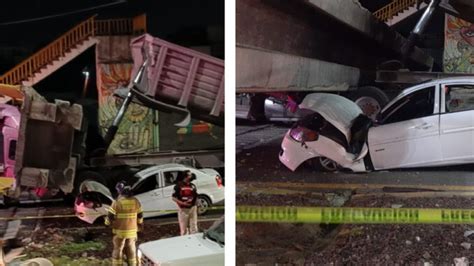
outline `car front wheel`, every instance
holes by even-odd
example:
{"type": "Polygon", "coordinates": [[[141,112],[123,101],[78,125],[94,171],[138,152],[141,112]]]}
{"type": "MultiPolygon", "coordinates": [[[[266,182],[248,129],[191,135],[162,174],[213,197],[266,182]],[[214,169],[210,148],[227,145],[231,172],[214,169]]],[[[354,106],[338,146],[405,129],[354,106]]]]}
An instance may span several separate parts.
{"type": "Polygon", "coordinates": [[[197,203],[197,209],[198,215],[202,215],[206,213],[209,209],[211,207],[211,203],[209,198],[208,197],[203,195],[199,195],[197,199],[196,205],[197,203]]]}

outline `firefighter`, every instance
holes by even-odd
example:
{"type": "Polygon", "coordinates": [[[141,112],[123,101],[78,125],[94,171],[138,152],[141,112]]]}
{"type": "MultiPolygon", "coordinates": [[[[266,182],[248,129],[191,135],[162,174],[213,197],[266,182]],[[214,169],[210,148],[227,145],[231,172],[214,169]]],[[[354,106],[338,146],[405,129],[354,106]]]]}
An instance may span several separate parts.
{"type": "Polygon", "coordinates": [[[177,180],[178,181],[174,188],[174,192],[172,196],[172,200],[175,201],[178,206],[178,218],[180,229],[180,234],[184,235],[188,233],[191,234],[197,233],[197,208],[196,204],[197,194],[197,190],[195,185],[190,182],[195,179],[195,175],[191,173],[192,172],[188,170],[181,173],[177,180]]]}
{"type": "Polygon", "coordinates": [[[125,254],[127,258],[127,265],[132,266],[137,265],[136,252],[136,248],[137,232],[143,229],[143,212],[139,201],[134,197],[130,186],[117,185],[116,187],[119,193],[117,200],[113,202],[112,206],[108,210],[108,215],[105,220],[105,225],[111,225],[113,230],[113,245],[114,247],[112,255],[112,265],[123,265],[123,251],[125,248],[125,254]]]}
{"type": "Polygon", "coordinates": [[[5,266],[6,264],[4,260],[3,246],[4,240],[2,239],[0,239],[0,266],[5,266]]]}

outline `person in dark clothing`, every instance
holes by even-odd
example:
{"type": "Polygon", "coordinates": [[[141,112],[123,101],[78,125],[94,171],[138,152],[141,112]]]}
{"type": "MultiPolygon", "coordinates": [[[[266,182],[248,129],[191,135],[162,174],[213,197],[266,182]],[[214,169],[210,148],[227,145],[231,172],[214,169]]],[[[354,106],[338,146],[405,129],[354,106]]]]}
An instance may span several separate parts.
{"type": "Polygon", "coordinates": [[[172,196],[172,200],[178,205],[178,217],[181,235],[192,234],[197,233],[197,208],[196,204],[197,196],[197,190],[195,185],[190,182],[196,177],[192,172],[188,170],[183,172],[178,175],[177,179],[177,183],[174,187],[174,192],[172,196]]]}

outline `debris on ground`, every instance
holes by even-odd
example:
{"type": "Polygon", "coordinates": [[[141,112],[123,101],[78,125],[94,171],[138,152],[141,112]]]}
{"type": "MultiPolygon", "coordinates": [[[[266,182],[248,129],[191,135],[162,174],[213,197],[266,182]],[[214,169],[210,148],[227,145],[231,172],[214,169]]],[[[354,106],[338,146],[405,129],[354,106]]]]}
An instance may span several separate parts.
{"type": "MultiPolygon", "coordinates": [[[[38,228],[27,230],[20,230],[16,243],[22,247],[15,249],[5,250],[6,258],[11,266],[22,266],[29,260],[35,259],[46,263],[45,259],[50,261],[53,264],[35,264],[30,260],[28,265],[67,265],[72,266],[107,265],[111,265],[111,257],[113,246],[111,229],[101,224],[90,225],[76,218],[63,218],[61,219],[47,219],[43,220],[38,224],[38,228]]],[[[145,221],[144,231],[139,233],[137,246],[142,243],[158,239],[174,237],[179,235],[179,227],[177,223],[163,224],[160,223],[161,219],[151,219],[145,221]]],[[[70,207],[62,207],[60,208],[49,208],[44,215],[53,214],[70,213],[70,207]]],[[[198,223],[199,228],[207,228],[212,224],[212,220],[198,223]]],[[[173,221],[178,219],[173,217],[173,221]]]]}
{"type": "Polygon", "coordinates": [[[474,235],[474,230],[469,230],[464,233],[464,237],[468,237],[472,235],[473,233],[474,235]]]}
{"type": "Polygon", "coordinates": [[[468,250],[471,248],[471,243],[466,242],[462,242],[464,243],[461,243],[461,246],[468,250]]]}
{"type": "Polygon", "coordinates": [[[454,258],[454,265],[457,266],[467,266],[469,265],[469,261],[466,257],[463,257],[459,258],[454,258]]]}

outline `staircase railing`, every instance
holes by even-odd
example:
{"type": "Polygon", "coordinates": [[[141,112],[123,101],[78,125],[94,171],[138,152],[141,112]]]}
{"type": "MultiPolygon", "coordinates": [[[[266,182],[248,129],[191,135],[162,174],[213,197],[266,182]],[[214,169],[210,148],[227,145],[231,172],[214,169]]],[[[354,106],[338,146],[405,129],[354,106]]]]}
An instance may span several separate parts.
{"type": "Polygon", "coordinates": [[[120,19],[96,20],[96,15],[80,23],[49,44],[26,59],[7,72],[0,76],[0,83],[16,85],[29,78],[45,66],[65,55],[65,53],[90,37],[97,35],[139,34],[146,31],[146,15],[141,15],[131,19],[120,19]]]}
{"type": "Polygon", "coordinates": [[[142,34],[146,32],[147,31],[146,22],[146,14],[142,14],[133,18],[133,33],[136,34],[142,34]]]}
{"type": "Polygon", "coordinates": [[[72,48],[80,42],[86,39],[94,34],[94,21],[95,15],[77,25],[73,28],[51,43],[20,63],[12,69],[0,77],[0,83],[11,84],[17,84],[31,75],[49,63],[62,56],[68,50],[72,48]]]}
{"type": "Polygon", "coordinates": [[[108,20],[104,20],[96,21],[95,33],[98,35],[106,35],[107,32],[110,35],[120,34],[122,32],[132,32],[133,30],[133,24],[131,20],[127,19],[106,19],[108,20]]]}
{"type": "Polygon", "coordinates": [[[389,20],[395,16],[399,13],[408,8],[415,5],[417,2],[417,0],[394,0],[394,1],[373,13],[373,15],[379,19],[380,20],[385,22],[389,20]]]}
{"type": "Polygon", "coordinates": [[[118,19],[96,20],[95,23],[95,35],[113,35],[136,34],[140,34],[146,32],[146,15],[144,14],[131,19],[127,18],[123,19],[118,19]]]}

